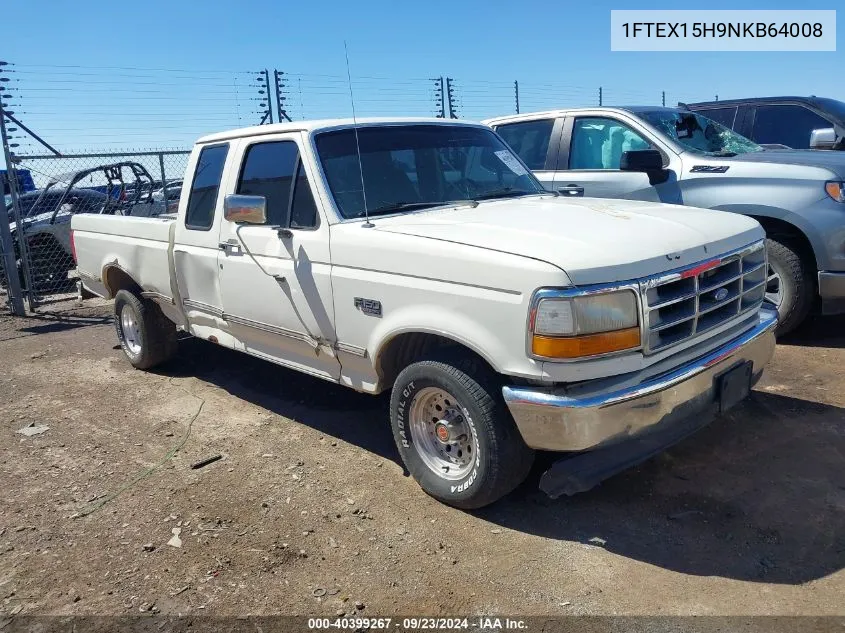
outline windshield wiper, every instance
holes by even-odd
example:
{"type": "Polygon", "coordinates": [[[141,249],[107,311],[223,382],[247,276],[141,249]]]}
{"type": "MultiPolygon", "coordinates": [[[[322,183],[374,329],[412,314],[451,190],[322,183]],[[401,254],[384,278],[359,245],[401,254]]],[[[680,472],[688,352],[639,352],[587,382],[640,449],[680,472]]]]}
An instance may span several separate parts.
{"type": "Polygon", "coordinates": [[[546,193],[552,193],[550,192],[532,190],[521,190],[508,187],[496,190],[494,190],[477,196],[473,199],[477,201],[484,200],[488,200],[498,198],[505,198],[526,195],[532,195],[546,193]]]}
{"type": "MultiPolygon", "coordinates": [[[[387,214],[395,212],[431,208],[450,205],[467,204],[473,204],[475,200],[449,200],[445,201],[413,202],[397,202],[381,206],[374,209],[368,209],[369,216],[376,215],[387,214]]],[[[363,218],[363,210],[358,216],[363,218]]]]}
{"type": "Polygon", "coordinates": [[[737,155],[737,154],[738,153],[727,150],[722,150],[715,152],[711,152],[711,155],[717,157],[733,157],[737,155]]]}

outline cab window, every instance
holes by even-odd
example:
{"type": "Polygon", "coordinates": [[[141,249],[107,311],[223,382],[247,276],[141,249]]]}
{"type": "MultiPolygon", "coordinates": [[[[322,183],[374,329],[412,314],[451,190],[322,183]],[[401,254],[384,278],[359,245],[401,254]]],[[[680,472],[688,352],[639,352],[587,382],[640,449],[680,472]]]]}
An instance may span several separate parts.
{"type": "Polygon", "coordinates": [[[766,105],[757,107],[754,125],[753,138],[757,143],[766,144],[782,144],[794,149],[809,149],[810,137],[813,130],[832,127],[831,123],[816,113],[802,106],[796,105],[766,105]]]}
{"type": "Polygon", "coordinates": [[[733,129],[735,125],[735,121],[738,109],[735,105],[734,107],[712,108],[697,110],[697,112],[707,118],[717,122],[729,129],[733,129]]]}
{"type": "Polygon", "coordinates": [[[501,125],[496,127],[496,131],[532,171],[543,170],[545,166],[552,132],[554,125],[554,119],[547,119],[543,120],[531,121],[501,125]]]}
{"type": "Polygon", "coordinates": [[[619,170],[622,153],[631,150],[650,149],[650,145],[642,136],[626,125],[614,119],[596,117],[576,118],[574,123],[570,148],[569,170],[619,170]]]}
{"type": "Polygon", "coordinates": [[[189,196],[185,222],[186,228],[194,230],[209,230],[213,223],[215,210],[222,176],[228,150],[228,144],[206,147],[202,149],[197,163],[189,196]]]}
{"type": "Polygon", "coordinates": [[[262,196],[266,199],[267,225],[295,228],[312,228],[316,226],[316,207],[297,145],[294,141],[273,141],[252,144],[247,150],[237,188],[237,194],[262,196]]]}

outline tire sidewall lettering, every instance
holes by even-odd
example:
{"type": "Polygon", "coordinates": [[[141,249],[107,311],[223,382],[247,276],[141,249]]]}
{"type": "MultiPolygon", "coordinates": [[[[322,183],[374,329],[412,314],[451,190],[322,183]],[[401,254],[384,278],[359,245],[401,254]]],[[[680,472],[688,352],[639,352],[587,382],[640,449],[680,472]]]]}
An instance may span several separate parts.
{"type": "Polygon", "coordinates": [[[407,422],[409,413],[415,394],[427,386],[444,386],[432,381],[415,379],[410,381],[402,388],[395,406],[396,431],[402,448],[409,453],[408,457],[415,461],[419,461],[427,476],[436,478],[444,487],[444,492],[453,495],[462,495],[474,488],[482,477],[480,471],[483,453],[479,438],[479,431],[474,419],[467,407],[461,405],[461,412],[472,430],[473,446],[475,452],[473,469],[464,479],[456,481],[450,480],[440,477],[423,464],[413,445],[407,422]]]}

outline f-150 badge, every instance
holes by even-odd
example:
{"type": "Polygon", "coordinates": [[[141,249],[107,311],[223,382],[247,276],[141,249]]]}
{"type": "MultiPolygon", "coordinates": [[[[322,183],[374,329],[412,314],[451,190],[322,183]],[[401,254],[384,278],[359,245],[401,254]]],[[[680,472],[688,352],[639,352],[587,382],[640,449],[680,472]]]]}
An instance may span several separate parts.
{"type": "Polygon", "coordinates": [[[382,317],[382,306],[380,301],[365,298],[355,297],[354,300],[354,306],[363,313],[373,316],[382,317]]]}

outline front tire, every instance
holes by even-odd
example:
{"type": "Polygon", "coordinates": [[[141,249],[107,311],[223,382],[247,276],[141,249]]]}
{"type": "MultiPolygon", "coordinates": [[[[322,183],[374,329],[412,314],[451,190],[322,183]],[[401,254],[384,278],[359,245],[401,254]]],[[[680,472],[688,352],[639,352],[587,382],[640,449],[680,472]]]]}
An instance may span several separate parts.
{"type": "Polygon", "coordinates": [[[776,307],[778,314],[778,325],[775,333],[779,336],[789,333],[801,324],[811,310],[815,296],[815,287],[813,272],[801,257],[799,249],[785,236],[773,236],[767,240],[769,267],[767,277],[766,300],[776,307]]]}
{"type": "Polygon", "coordinates": [[[391,393],[391,420],[394,438],[401,457],[407,469],[427,494],[449,505],[464,509],[476,509],[495,502],[518,486],[527,476],[533,461],[534,452],[525,445],[503,401],[493,374],[480,362],[469,357],[425,360],[411,364],[399,374],[391,393]]]}
{"type": "Polygon", "coordinates": [[[116,333],[124,353],[131,364],[138,369],[149,369],[170,359],[176,353],[177,343],[175,325],[164,316],[158,305],[149,300],[141,298],[127,290],[120,290],[116,295],[114,303],[116,333]]]}

